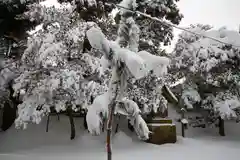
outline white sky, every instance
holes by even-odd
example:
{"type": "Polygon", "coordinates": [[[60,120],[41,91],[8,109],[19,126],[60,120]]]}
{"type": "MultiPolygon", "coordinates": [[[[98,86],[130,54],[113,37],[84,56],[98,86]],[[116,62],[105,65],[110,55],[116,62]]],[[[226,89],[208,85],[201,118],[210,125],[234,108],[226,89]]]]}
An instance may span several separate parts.
{"type": "MultiPolygon", "coordinates": [[[[240,22],[240,0],[180,0],[178,3],[180,10],[180,11],[184,16],[180,24],[181,27],[185,27],[190,25],[191,24],[201,23],[204,24],[209,24],[217,28],[219,28],[223,26],[225,26],[230,29],[234,29],[238,30],[240,22]]],[[[175,36],[179,34],[180,31],[176,29],[174,32],[175,36]]],[[[167,50],[171,51],[172,47],[171,45],[170,50],[168,48],[167,50]]],[[[176,41],[176,36],[175,39],[176,41]]]]}
{"type": "Polygon", "coordinates": [[[181,23],[181,25],[188,25],[192,23],[202,23],[211,24],[215,26],[220,27],[225,25],[229,27],[231,27],[231,29],[238,29],[238,25],[240,24],[240,15],[239,17],[240,11],[239,7],[240,5],[240,0],[180,0],[178,4],[180,8],[181,13],[183,13],[184,17],[184,18],[181,23]]]}

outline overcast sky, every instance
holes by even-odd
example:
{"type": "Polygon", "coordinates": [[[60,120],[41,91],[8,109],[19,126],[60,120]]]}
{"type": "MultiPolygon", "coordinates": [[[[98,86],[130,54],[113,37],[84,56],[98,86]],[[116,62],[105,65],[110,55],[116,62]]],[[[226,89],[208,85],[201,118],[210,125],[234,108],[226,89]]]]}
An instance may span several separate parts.
{"type": "MultiPolygon", "coordinates": [[[[178,3],[181,12],[184,16],[180,24],[180,26],[187,26],[191,24],[201,23],[202,24],[208,24],[212,25],[217,28],[224,26],[227,26],[227,28],[232,29],[236,29],[238,30],[240,22],[240,0],[180,0],[178,3]]],[[[179,34],[180,30],[176,30],[174,31],[175,35],[179,34]]]]}
{"type": "Polygon", "coordinates": [[[181,23],[181,25],[188,25],[192,23],[202,23],[211,24],[215,26],[220,27],[224,25],[226,25],[232,28],[237,28],[238,30],[238,26],[240,23],[240,0],[180,0],[178,4],[180,8],[181,13],[183,13],[184,17],[184,18],[181,23]]]}

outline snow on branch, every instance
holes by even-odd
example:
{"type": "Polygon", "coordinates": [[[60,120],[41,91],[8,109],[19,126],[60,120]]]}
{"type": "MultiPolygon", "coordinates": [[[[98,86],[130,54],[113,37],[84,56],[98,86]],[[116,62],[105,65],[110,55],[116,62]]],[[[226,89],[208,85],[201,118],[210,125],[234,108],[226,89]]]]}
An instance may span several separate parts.
{"type": "Polygon", "coordinates": [[[148,71],[153,71],[156,76],[159,77],[163,76],[163,75],[167,74],[167,70],[169,65],[170,65],[170,59],[166,57],[161,56],[157,56],[153,55],[146,51],[141,51],[137,53],[143,60],[144,58],[147,68],[148,71]]]}
{"type": "Polygon", "coordinates": [[[105,55],[110,62],[110,63],[114,63],[114,65],[118,65],[119,62],[123,62],[127,67],[132,75],[136,78],[138,79],[141,78],[146,75],[146,71],[145,64],[143,60],[139,55],[134,52],[131,52],[129,49],[121,48],[117,43],[108,41],[103,34],[100,29],[93,27],[87,31],[87,35],[91,45],[93,47],[102,51],[106,54],[105,55]]]}
{"type": "Polygon", "coordinates": [[[141,112],[141,111],[138,106],[135,102],[126,98],[123,98],[120,102],[120,103],[117,108],[116,112],[125,115],[127,115],[127,117],[130,121],[130,122],[133,126],[139,138],[139,139],[143,140],[147,140],[149,138],[149,134],[150,132],[145,121],[143,119],[140,114],[141,112]]]}
{"type": "Polygon", "coordinates": [[[199,25],[193,25],[187,29],[198,34],[192,34],[186,31],[180,34],[179,39],[173,52],[174,64],[184,75],[188,80],[184,83],[194,82],[187,87],[183,89],[182,98],[186,106],[192,108],[194,104],[198,102],[198,106],[214,114],[214,116],[209,115],[213,120],[215,116],[221,116],[222,119],[229,119],[238,117],[237,112],[239,108],[239,93],[238,89],[239,79],[237,67],[239,63],[240,39],[240,35],[238,31],[230,30],[225,27],[214,29],[211,26],[198,24],[199,25]],[[193,84],[197,84],[196,88],[193,84]]]}
{"type": "Polygon", "coordinates": [[[165,57],[161,57],[152,55],[146,51],[141,51],[137,53],[133,52],[128,49],[124,48],[121,48],[117,43],[108,41],[107,40],[103,34],[100,29],[96,28],[93,27],[87,31],[87,35],[91,45],[95,48],[100,50],[104,52],[108,58],[111,54],[111,57],[113,57],[113,61],[111,62],[118,63],[118,61],[124,62],[127,67],[132,75],[137,79],[143,78],[145,76],[149,73],[149,71],[153,70],[156,75],[159,76],[164,74],[167,72],[167,68],[169,64],[169,59],[165,57]]]}
{"type": "Polygon", "coordinates": [[[221,92],[213,99],[212,104],[213,102],[214,111],[221,116],[222,119],[228,119],[237,118],[236,112],[235,111],[240,108],[240,101],[238,97],[233,95],[232,94],[227,92],[223,93],[221,92]]]}
{"type": "Polygon", "coordinates": [[[105,55],[105,57],[109,60],[111,60],[112,55],[111,55],[109,43],[105,36],[99,28],[95,27],[91,27],[86,33],[88,39],[92,47],[99,50],[100,51],[102,51],[105,55]]]}
{"type": "Polygon", "coordinates": [[[95,57],[88,53],[82,53],[84,39],[87,29],[95,25],[95,23],[91,22],[75,21],[77,22],[72,24],[70,20],[74,20],[69,11],[72,9],[66,10],[50,8],[46,14],[48,17],[52,13],[56,13],[57,22],[53,19],[49,19],[49,25],[42,30],[38,31],[30,37],[29,36],[27,48],[21,58],[22,66],[23,69],[19,77],[15,79],[15,83],[13,87],[15,91],[15,95],[21,93],[21,100],[24,102],[18,106],[18,117],[15,122],[17,128],[22,128],[21,127],[25,128],[29,122],[40,123],[41,119],[50,112],[50,108],[54,108],[58,112],[64,110],[68,107],[75,111],[82,107],[88,107],[91,103],[91,97],[96,97],[106,91],[106,86],[93,81],[100,79],[100,75],[101,67],[99,58],[95,57]],[[62,12],[67,17],[61,17],[62,12]]]}
{"type": "Polygon", "coordinates": [[[183,91],[181,98],[183,99],[184,103],[188,109],[193,109],[194,107],[193,105],[197,103],[198,102],[200,102],[201,98],[197,90],[193,88],[189,87],[183,91]]]}
{"type": "Polygon", "coordinates": [[[108,106],[110,103],[109,94],[110,93],[106,92],[104,94],[97,96],[94,100],[93,104],[88,107],[88,110],[86,118],[87,123],[89,132],[94,135],[99,135],[101,132],[103,123],[103,119],[107,119],[106,118],[108,115],[108,106]]]}
{"type": "Polygon", "coordinates": [[[192,72],[208,72],[215,67],[216,67],[223,62],[230,60],[235,57],[239,58],[238,52],[240,48],[233,46],[227,46],[226,44],[215,41],[204,37],[204,35],[213,37],[229,44],[240,45],[240,34],[236,31],[228,30],[225,28],[221,28],[218,30],[211,29],[204,26],[195,26],[189,30],[200,33],[203,35],[202,37],[188,33],[189,32],[184,32],[180,34],[180,38],[176,46],[174,53],[176,57],[176,65],[180,67],[187,67],[192,72]]]}
{"type": "Polygon", "coordinates": [[[119,6],[123,7],[125,7],[120,9],[121,16],[122,15],[123,15],[127,13],[128,12],[130,11],[126,10],[127,9],[133,10],[134,10],[138,7],[137,6],[136,0],[122,0],[119,5],[119,6]],[[126,8],[125,10],[124,8],[125,8],[126,8]]]}

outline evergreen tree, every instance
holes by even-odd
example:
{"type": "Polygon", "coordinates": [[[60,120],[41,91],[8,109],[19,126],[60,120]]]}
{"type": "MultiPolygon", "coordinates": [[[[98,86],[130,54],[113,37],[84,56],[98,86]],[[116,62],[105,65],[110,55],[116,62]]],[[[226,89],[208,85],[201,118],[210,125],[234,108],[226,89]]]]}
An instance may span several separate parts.
{"type": "Polygon", "coordinates": [[[12,86],[13,79],[17,77],[19,73],[19,60],[25,48],[26,43],[26,39],[28,35],[26,31],[30,29],[35,25],[34,21],[32,22],[28,19],[22,19],[17,16],[22,14],[28,10],[27,5],[33,3],[34,0],[29,1],[29,0],[25,1],[15,0],[14,1],[10,0],[4,0],[0,2],[0,89],[1,91],[0,96],[1,102],[1,106],[3,113],[2,122],[3,122],[1,128],[4,130],[8,129],[13,123],[16,116],[16,108],[19,103],[17,97],[13,97],[12,86]]]}
{"type": "MultiPolygon", "coordinates": [[[[103,33],[109,38],[113,39],[117,38],[108,33],[115,33],[112,35],[117,35],[118,28],[115,23],[119,24],[120,22],[121,16],[118,12],[114,19],[115,21],[112,20],[110,14],[114,9],[120,9],[114,6],[122,1],[120,0],[74,0],[76,1],[69,0],[65,0],[73,2],[77,5],[77,10],[80,14],[83,19],[87,21],[92,21],[96,22],[100,26],[104,26],[102,27],[103,33]]],[[[164,50],[161,49],[161,45],[169,45],[173,37],[173,28],[169,26],[156,22],[144,17],[138,15],[134,15],[136,23],[141,31],[140,35],[139,46],[141,50],[145,50],[155,55],[160,55],[164,54],[164,50]]],[[[183,16],[180,12],[176,3],[180,0],[150,0],[152,1],[146,0],[136,0],[136,5],[134,9],[158,18],[164,20],[165,20],[177,25],[179,24],[183,16]]],[[[123,2],[128,4],[128,1],[123,2]]],[[[62,1],[60,2],[65,2],[64,0],[62,1]]]]}
{"type": "MultiPolygon", "coordinates": [[[[119,26],[118,35],[115,41],[108,40],[99,29],[93,28],[87,31],[88,38],[92,46],[104,53],[103,59],[105,59],[105,64],[112,68],[112,72],[111,79],[109,83],[108,92],[96,98],[93,103],[89,108],[87,115],[87,120],[90,131],[93,134],[100,134],[103,121],[100,115],[112,114],[117,113],[126,115],[130,122],[133,126],[139,138],[144,140],[148,139],[149,131],[145,122],[142,118],[140,114],[141,111],[139,107],[140,101],[145,98],[146,95],[149,94],[147,98],[148,102],[143,103],[146,111],[161,108],[158,99],[161,95],[156,86],[157,82],[155,81],[151,81],[143,82],[150,77],[160,77],[165,75],[166,73],[169,62],[169,58],[163,57],[155,56],[144,50],[138,52],[139,29],[135,22],[133,15],[124,9],[120,10],[121,16],[121,22],[119,26]],[[128,90],[128,88],[134,90],[133,92],[128,90]],[[142,92],[143,88],[145,88],[146,92],[142,92]],[[149,85],[144,85],[145,83],[149,83],[149,85]],[[136,89],[140,86],[139,90],[136,89]]],[[[134,0],[128,1],[123,0],[120,5],[130,9],[136,4],[134,0]]]]}
{"type": "Polygon", "coordinates": [[[180,69],[180,73],[186,77],[186,82],[182,85],[181,94],[181,98],[185,106],[189,109],[195,109],[202,114],[204,119],[198,119],[196,126],[202,126],[215,124],[220,119],[239,119],[239,111],[240,107],[239,94],[239,75],[238,71],[239,65],[239,56],[240,36],[238,31],[229,30],[223,27],[218,30],[214,30],[211,26],[198,24],[199,25],[192,25],[186,29],[200,34],[201,36],[185,32],[181,33],[173,54],[174,62],[175,62],[173,66],[180,69]],[[204,36],[214,37],[216,40],[210,39],[204,36]]]}
{"type": "MultiPolygon", "coordinates": [[[[136,24],[139,25],[139,30],[140,28],[141,32],[139,36],[140,40],[139,41],[139,46],[141,50],[145,50],[150,52],[155,55],[160,55],[164,54],[164,50],[160,49],[162,45],[169,45],[173,37],[173,28],[167,25],[154,21],[142,16],[138,15],[133,15],[136,19],[136,24]]],[[[178,25],[180,22],[183,16],[179,11],[179,10],[176,3],[180,0],[170,0],[172,1],[166,0],[150,0],[152,1],[146,0],[136,0],[136,10],[151,15],[152,17],[156,17],[162,20],[165,20],[171,23],[178,25]]],[[[119,16],[118,13],[115,19],[117,24],[119,23],[119,16]]]]}
{"type": "Polygon", "coordinates": [[[30,15],[36,20],[44,22],[44,28],[33,34],[28,40],[28,45],[21,58],[21,74],[15,81],[14,87],[15,95],[21,94],[20,95],[22,102],[18,107],[18,117],[16,120],[16,127],[26,127],[26,124],[30,122],[39,123],[42,117],[49,113],[51,108],[54,108],[57,112],[71,108],[72,110],[76,110],[80,107],[85,107],[90,104],[90,100],[91,96],[96,96],[104,91],[104,87],[92,80],[98,79],[100,73],[99,69],[100,67],[99,58],[95,57],[91,53],[83,53],[83,44],[86,30],[90,27],[96,24],[79,20],[77,16],[73,12],[75,8],[69,4],[63,4],[60,8],[50,7],[51,8],[45,7],[40,4],[32,4],[36,7],[23,15],[26,17],[30,15]],[[42,10],[37,14],[33,14],[37,10],[42,10]]]}

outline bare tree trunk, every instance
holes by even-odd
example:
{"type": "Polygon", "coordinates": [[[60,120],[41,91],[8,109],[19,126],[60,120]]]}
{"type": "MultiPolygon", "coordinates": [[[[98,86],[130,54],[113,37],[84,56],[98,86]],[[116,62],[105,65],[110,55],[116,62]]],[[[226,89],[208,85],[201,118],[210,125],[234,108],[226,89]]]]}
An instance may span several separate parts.
{"type": "Polygon", "coordinates": [[[112,127],[114,115],[116,104],[115,99],[114,99],[112,104],[109,105],[109,115],[107,123],[107,160],[112,160],[112,152],[111,143],[111,139],[112,127]]]}
{"type": "Polygon", "coordinates": [[[58,121],[60,121],[60,117],[58,112],[56,112],[57,117],[58,121]]]}
{"type": "Polygon", "coordinates": [[[218,120],[219,118],[219,133],[221,136],[225,136],[224,122],[224,120],[219,116],[218,120]]]}
{"type": "Polygon", "coordinates": [[[47,123],[46,128],[46,132],[48,132],[49,125],[50,117],[50,112],[49,115],[47,117],[47,123]]]}
{"type": "Polygon", "coordinates": [[[71,107],[69,107],[68,106],[67,111],[69,118],[71,129],[71,137],[70,138],[71,140],[75,138],[75,127],[73,118],[72,111],[71,107]]]}
{"type": "Polygon", "coordinates": [[[86,114],[87,115],[85,112],[84,119],[84,128],[87,129],[88,129],[86,118],[86,114]]]}

